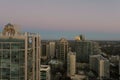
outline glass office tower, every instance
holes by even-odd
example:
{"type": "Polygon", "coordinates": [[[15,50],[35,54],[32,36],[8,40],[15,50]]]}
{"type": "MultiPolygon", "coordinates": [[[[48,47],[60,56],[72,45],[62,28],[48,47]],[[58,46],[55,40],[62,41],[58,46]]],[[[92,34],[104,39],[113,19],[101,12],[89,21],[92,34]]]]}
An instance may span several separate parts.
{"type": "Polygon", "coordinates": [[[17,32],[14,27],[14,25],[10,24],[5,25],[5,28],[4,28],[2,33],[0,33],[0,80],[40,80],[40,50],[40,36],[38,34],[24,33],[17,32]]]}

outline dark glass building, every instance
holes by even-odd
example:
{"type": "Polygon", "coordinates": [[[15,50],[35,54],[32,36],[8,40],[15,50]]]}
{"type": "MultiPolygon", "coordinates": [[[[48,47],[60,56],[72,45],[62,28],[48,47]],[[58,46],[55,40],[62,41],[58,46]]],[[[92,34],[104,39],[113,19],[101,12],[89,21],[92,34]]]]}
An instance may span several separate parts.
{"type": "Polygon", "coordinates": [[[4,29],[2,33],[0,33],[0,80],[40,80],[40,75],[39,77],[40,73],[40,36],[38,34],[24,33],[20,33],[15,30],[14,25],[10,24],[7,24],[4,29]]]}

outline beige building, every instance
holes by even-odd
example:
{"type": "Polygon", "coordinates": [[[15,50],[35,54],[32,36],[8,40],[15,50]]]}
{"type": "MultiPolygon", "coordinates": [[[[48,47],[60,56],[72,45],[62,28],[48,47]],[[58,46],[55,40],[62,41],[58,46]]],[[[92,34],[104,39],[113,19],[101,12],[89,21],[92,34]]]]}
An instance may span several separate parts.
{"type": "Polygon", "coordinates": [[[69,76],[74,76],[76,72],[76,53],[74,52],[70,52],[72,51],[68,52],[67,61],[67,72],[69,76]]]}
{"type": "Polygon", "coordinates": [[[55,57],[55,42],[51,42],[53,41],[49,42],[49,51],[51,58],[55,57]]]}
{"type": "Polygon", "coordinates": [[[57,52],[58,50],[57,55],[57,57],[60,61],[65,62],[67,61],[67,57],[68,49],[68,42],[65,38],[61,38],[57,44],[57,50],[58,48],[57,52]]]}
{"type": "Polygon", "coordinates": [[[102,60],[104,59],[100,60],[100,74],[99,72],[100,77],[105,77],[109,78],[110,76],[109,77],[110,73],[109,70],[110,72],[109,68],[110,64],[108,60],[102,60]]]}
{"type": "Polygon", "coordinates": [[[110,76],[110,64],[109,60],[100,55],[91,55],[90,58],[90,69],[91,69],[97,73],[98,73],[99,77],[101,78],[105,77],[103,78],[109,78],[110,76]]]}
{"type": "Polygon", "coordinates": [[[40,35],[38,34],[33,33],[29,33],[25,32],[26,33],[21,33],[15,30],[15,29],[14,25],[13,25],[9,23],[10,24],[5,25],[5,26],[2,33],[0,33],[0,80],[40,80],[40,50],[41,50],[40,47],[41,46],[40,39],[40,35]]]}

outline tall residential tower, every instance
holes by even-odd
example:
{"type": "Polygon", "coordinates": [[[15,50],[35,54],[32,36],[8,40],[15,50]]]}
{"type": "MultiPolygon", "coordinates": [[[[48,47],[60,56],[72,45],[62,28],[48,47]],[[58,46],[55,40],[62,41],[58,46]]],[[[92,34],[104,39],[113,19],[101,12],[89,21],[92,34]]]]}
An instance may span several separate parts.
{"type": "Polygon", "coordinates": [[[31,33],[26,33],[28,32],[23,33],[17,32],[14,26],[15,25],[13,25],[9,23],[10,24],[5,25],[4,29],[2,33],[0,33],[0,80],[40,80],[40,44],[41,46],[40,40],[40,36],[39,34],[31,33]]]}
{"type": "Polygon", "coordinates": [[[67,55],[67,74],[70,76],[74,76],[76,73],[76,53],[74,52],[69,51],[67,55]]]}
{"type": "Polygon", "coordinates": [[[62,38],[58,41],[57,46],[58,52],[57,53],[57,57],[60,61],[67,62],[67,58],[68,48],[68,41],[64,38],[62,38]]]}
{"type": "Polygon", "coordinates": [[[93,42],[85,40],[84,36],[81,35],[75,38],[76,39],[75,42],[74,47],[73,47],[76,53],[76,59],[77,63],[84,62],[82,63],[87,62],[88,64],[89,60],[89,55],[93,54],[93,50],[92,43],[93,42]]]}

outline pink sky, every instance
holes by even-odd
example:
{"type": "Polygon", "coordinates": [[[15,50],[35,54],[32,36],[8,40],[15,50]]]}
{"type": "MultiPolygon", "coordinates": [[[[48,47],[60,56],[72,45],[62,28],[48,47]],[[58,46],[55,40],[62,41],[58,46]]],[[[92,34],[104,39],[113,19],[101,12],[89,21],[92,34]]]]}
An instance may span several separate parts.
{"type": "Polygon", "coordinates": [[[29,31],[30,30],[38,31],[39,28],[41,32],[42,31],[47,31],[51,30],[56,32],[57,31],[63,31],[84,32],[89,33],[87,32],[96,33],[96,32],[103,33],[103,32],[106,33],[120,34],[119,29],[120,31],[120,0],[18,0],[0,0],[0,26],[3,26],[9,22],[13,23],[14,24],[20,25],[20,28],[21,26],[23,30],[25,29],[29,31]]]}

